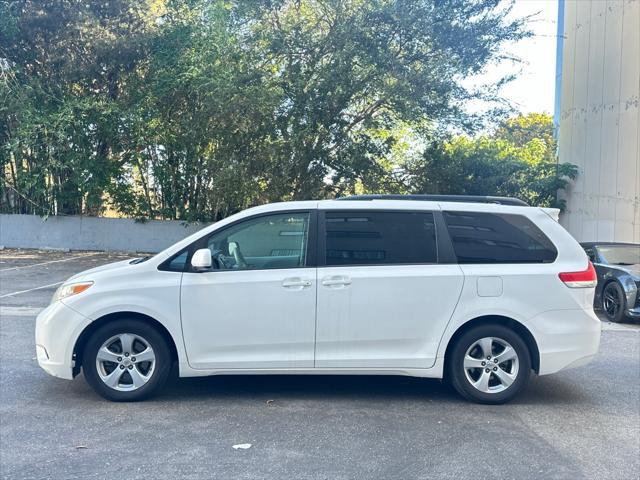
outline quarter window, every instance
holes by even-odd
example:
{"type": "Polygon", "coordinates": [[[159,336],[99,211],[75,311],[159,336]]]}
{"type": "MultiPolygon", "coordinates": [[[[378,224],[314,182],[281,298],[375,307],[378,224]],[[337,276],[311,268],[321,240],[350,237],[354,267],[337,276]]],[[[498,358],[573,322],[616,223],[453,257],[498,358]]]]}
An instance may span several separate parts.
{"type": "Polygon", "coordinates": [[[335,212],[328,211],[325,216],[326,234],[325,262],[327,266],[351,265],[420,264],[437,262],[436,235],[433,214],[429,212],[389,212],[369,211],[335,212]]]}
{"type": "Polygon", "coordinates": [[[216,270],[281,269],[301,267],[305,266],[309,229],[309,213],[305,212],[280,214],[257,217],[232,226],[212,235],[207,242],[207,246],[211,251],[216,270]]]}
{"type": "Polygon", "coordinates": [[[557,255],[557,251],[551,242],[537,226],[524,216],[511,214],[500,214],[476,212],[444,212],[444,216],[457,258],[459,263],[549,263],[554,261],[557,255]]]}
{"type": "Polygon", "coordinates": [[[184,271],[188,257],[189,250],[185,250],[177,255],[173,257],[167,265],[167,269],[171,271],[177,271],[181,272],[184,271]]]}

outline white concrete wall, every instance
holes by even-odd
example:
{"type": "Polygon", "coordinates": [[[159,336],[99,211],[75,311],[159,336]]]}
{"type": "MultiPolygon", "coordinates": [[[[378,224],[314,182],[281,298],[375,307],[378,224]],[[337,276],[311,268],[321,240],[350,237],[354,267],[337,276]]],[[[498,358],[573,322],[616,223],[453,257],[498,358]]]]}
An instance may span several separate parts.
{"type": "Polygon", "coordinates": [[[1,214],[0,219],[0,245],[9,248],[25,248],[114,251],[156,253],[204,227],[203,223],[187,225],[179,221],[150,221],[142,223],[129,219],[119,219],[75,216],[58,216],[45,219],[32,215],[13,215],[1,214]]]}
{"type": "Polygon", "coordinates": [[[640,0],[566,0],[564,4],[564,26],[562,80],[560,95],[559,161],[576,164],[579,168],[579,175],[566,192],[567,208],[560,221],[579,241],[607,241],[640,242],[640,0]]]}

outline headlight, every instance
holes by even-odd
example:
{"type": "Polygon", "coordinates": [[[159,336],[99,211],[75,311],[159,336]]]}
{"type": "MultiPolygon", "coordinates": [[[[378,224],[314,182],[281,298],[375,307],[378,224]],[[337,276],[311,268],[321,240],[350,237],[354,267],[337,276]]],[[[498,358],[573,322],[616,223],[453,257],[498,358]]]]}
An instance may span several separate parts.
{"type": "Polygon", "coordinates": [[[92,280],[87,282],[66,283],[60,286],[56,291],[52,299],[51,303],[55,302],[68,297],[79,294],[83,292],[93,285],[92,280]]]}

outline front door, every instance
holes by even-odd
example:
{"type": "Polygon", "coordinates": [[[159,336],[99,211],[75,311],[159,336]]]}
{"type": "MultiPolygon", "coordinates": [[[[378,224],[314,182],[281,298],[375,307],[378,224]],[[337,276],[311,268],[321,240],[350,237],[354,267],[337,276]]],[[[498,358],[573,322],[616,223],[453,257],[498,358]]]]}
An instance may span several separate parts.
{"type": "Polygon", "coordinates": [[[362,210],[358,211],[339,211],[327,210],[320,243],[321,264],[318,269],[318,302],[316,346],[316,367],[347,368],[429,368],[433,366],[441,337],[458,301],[463,285],[463,273],[457,264],[437,264],[436,234],[433,213],[427,212],[362,210]]]}
{"type": "Polygon", "coordinates": [[[230,368],[293,368],[314,367],[314,351],[316,296],[316,270],[308,260],[310,250],[309,243],[315,232],[311,218],[316,213],[305,211],[264,215],[240,221],[212,234],[202,245],[211,249],[214,265],[210,272],[184,272],[181,288],[181,311],[184,341],[190,366],[199,369],[230,368]]]}

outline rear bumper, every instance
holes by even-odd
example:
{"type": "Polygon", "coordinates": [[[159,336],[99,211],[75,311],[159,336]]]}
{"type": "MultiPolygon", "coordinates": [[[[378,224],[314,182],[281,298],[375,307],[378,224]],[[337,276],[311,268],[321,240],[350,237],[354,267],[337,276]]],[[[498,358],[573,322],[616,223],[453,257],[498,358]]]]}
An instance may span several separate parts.
{"type": "Polygon", "coordinates": [[[591,361],[597,353],[599,348],[601,331],[601,323],[593,311],[589,310],[575,309],[577,310],[560,310],[545,312],[536,316],[526,323],[536,340],[540,355],[539,375],[544,375],[584,365],[591,361]]]}
{"type": "Polygon", "coordinates": [[[90,322],[87,318],[58,301],[48,307],[39,314],[36,320],[35,340],[36,346],[36,357],[39,365],[48,373],[53,376],[65,379],[73,379],[73,349],[76,341],[82,330],[90,322]]]}

